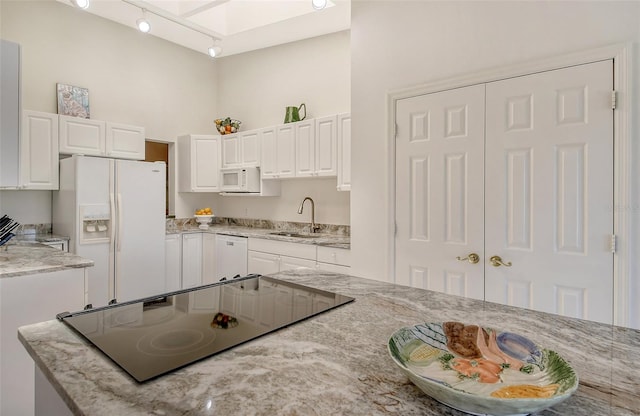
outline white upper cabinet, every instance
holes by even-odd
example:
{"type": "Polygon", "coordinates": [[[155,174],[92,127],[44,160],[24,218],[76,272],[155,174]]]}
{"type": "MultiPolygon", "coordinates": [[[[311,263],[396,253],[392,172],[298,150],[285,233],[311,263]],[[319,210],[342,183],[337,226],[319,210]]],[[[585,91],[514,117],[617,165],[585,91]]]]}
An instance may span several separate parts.
{"type": "Polygon", "coordinates": [[[222,168],[239,167],[241,166],[240,145],[239,140],[237,132],[237,134],[221,135],[222,163],[222,168]]]}
{"type": "Polygon", "coordinates": [[[276,126],[274,129],[266,129],[262,131],[259,137],[261,141],[261,167],[262,177],[270,179],[312,177],[323,176],[327,177],[336,176],[338,171],[338,116],[329,116],[276,126]]]}
{"type": "Polygon", "coordinates": [[[21,138],[20,160],[21,180],[21,189],[48,190],[55,190],[59,189],[58,116],[54,114],[29,111],[24,111],[21,138]]]}
{"type": "Polygon", "coordinates": [[[106,140],[105,144],[106,150],[106,155],[109,157],[138,160],[145,160],[145,131],[143,127],[129,125],[117,123],[106,122],[106,140]]]}
{"type": "Polygon", "coordinates": [[[338,153],[337,180],[337,191],[350,191],[351,185],[351,117],[349,113],[344,113],[337,116],[338,153]]]}
{"type": "Polygon", "coordinates": [[[315,119],[315,131],[314,162],[315,160],[314,173],[315,176],[337,176],[337,116],[329,116],[315,119]]]}
{"type": "Polygon", "coordinates": [[[82,118],[59,115],[60,154],[78,154],[139,160],[145,160],[145,131],[142,127],[82,118]]]}
{"type": "Polygon", "coordinates": [[[222,168],[249,167],[260,166],[260,130],[253,130],[229,135],[221,135],[222,145],[222,168]]]}
{"type": "Polygon", "coordinates": [[[273,178],[277,177],[277,147],[276,130],[275,126],[270,128],[263,129],[260,131],[261,151],[261,174],[263,178],[273,178]]]}
{"type": "Polygon", "coordinates": [[[219,172],[221,164],[221,150],[220,140],[221,136],[217,135],[187,135],[178,138],[178,176],[178,192],[219,192],[219,172]]]}
{"type": "Polygon", "coordinates": [[[295,122],[295,129],[296,177],[307,177],[315,175],[315,126],[313,120],[305,120],[307,121],[295,122]]]}
{"type": "Polygon", "coordinates": [[[1,164],[2,170],[2,178],[0,189],[55,190],[59,189],[58,116],[54,114],[24,110],[22,114],[22,122],[19,135],[20,141],[15,143],[16,153],[8,153],[12,156],[7,162],[3,159],[1,164]]]}
{"type": "Polygon", "coordinates": [[[262,162],[262,178],[284,178],[295,177],[295,140],[296,130],[293,122],[288,124],[280,125],[272,129],[264,129],[261,134],[262,142],[261,158],[262,162]]]}

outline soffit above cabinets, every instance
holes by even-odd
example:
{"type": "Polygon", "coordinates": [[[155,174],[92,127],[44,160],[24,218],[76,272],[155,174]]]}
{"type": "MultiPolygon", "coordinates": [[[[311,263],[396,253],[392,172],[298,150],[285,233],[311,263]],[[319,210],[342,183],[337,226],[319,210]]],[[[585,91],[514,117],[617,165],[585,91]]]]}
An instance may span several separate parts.
{"type": "MultiPolygon", "coordinates": [[[[135,28],[137,19],[142,17],[141,7],[147,9],[146,18],[150,21],[152,28],[149,34],[206,54],[208,47],[212,46],[214,37],[220,39],[219,44],[223,49],[222,56],[227,56],[323,35],[350,29],[350,0],[329,0],[326,8],[318,11],[314,10],[310,0],[92,0],[86,12],[135,28]]],[[[56,0],[73,7],[71,0],[56,0]]]]}

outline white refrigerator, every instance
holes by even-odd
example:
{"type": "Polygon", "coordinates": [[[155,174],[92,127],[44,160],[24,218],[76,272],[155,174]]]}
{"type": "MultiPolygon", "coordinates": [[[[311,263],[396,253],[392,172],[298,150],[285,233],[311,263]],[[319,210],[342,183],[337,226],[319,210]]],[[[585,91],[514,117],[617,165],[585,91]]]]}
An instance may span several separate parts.
{"type": "Polygon", "coordinates": [[[60,191],[53,191],[52,208],[52,229],[55,234],[70,236],[69,250],[77,255],[94,260],[94,266],[88,269],[88,276],[85,284],[86,302],[93,307],[104,306],[115,301],[119,303],[165,292],[164,264],[166,165],[162,162],[145,162],[74,155],[60,161],[60,191]]]}

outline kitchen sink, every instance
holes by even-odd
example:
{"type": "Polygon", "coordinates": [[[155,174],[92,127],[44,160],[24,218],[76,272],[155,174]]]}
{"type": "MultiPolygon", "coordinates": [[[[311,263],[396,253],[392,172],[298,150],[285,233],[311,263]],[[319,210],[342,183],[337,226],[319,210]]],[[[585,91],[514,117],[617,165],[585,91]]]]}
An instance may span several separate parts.
{"type": "Polygon", "coordinates": [[[320,235],[306,234],[302,234],[294,232],[288,232],[283,231],[279,232],[271,232],[268,234],[272,235],[301,238],[318,238],[319,236],[320,235]]]}

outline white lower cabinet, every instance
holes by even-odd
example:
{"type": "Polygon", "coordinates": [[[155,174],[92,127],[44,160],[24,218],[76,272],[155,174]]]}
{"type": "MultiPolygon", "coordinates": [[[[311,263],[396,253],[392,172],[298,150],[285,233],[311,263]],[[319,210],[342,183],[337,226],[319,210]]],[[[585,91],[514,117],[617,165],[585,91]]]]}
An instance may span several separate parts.
{"type": "Polygon", "coordinates": [[[203,238],[202,233],[191,233],[182,235],[182,288],[185,289],[191,288],[202,285],[202,257],[203,238]]]}
{"type": "Polygon", "coordinates": [[[262,252],[249,250],[248,253],[248,273],[269,274],[280,272],[280,256],[276,254],[262,252]]]}
{"type": "Polygon", "coordinates": [[[60,312],[81,310],[85,304],[85,268],[72,268],[59,271],[5,278],[0,279],[0,372],[0,415],[34,415],[35,401],[34,362],[18,339],[17,331],[19,327],[53,319],[60,312]]]}
{"type": "Polygon", "coordinates": [[[202,233],[202,284],[209,284],[219,281],[216,277],[217,258],[216,253],[216,235],[209,233],[202,233]]]}
{"type": "Polygon", "coordinates": [[[182,236],[179,234],[168,234],[165,238],[165,283],[166,291],[170,292],[182,289],[181,277],[182,273],[182,236]]]}
{"type": "Polygon", "coordinates": [[[308,259],[300,258],[285,256],[280,256],[280,271],[294,269],[303,267],[310,268],[314,268],[316,265],[316,259],[308,259]]]}
{"type": "Polygon", "coordinates": [[[322,246],[317,246],[317,262],[316,266],[318,269],[336,273],[349,274],[350,270],[350,250],[346,249],[322,246]]]}
{"type": "Polygon", "coordinates": [[[267,274],[273,274],[278,272],[302,267],[313,268],[339,273],[348,274],[350,269],[350,250],[338,248],[311,245],[255,238],[249,238],[248,245],[248,273],[267,274]]]}
{"type": "Polygon", "coordinates": [[[276,273],[285,270],[293,269],[301,267],[315,267],[316,261],[316,246],[307,244],[301,244],[279,241],[255,238],[249,238],[248,245],[248,273],[269,274],[276,273]]]}

